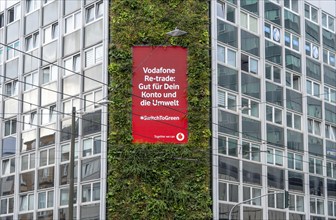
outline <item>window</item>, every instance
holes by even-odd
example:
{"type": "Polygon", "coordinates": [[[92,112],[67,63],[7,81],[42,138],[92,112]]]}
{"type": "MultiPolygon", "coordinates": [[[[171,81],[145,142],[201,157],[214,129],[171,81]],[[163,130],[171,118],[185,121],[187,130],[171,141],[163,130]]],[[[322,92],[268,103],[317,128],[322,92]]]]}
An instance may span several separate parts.
{"type": "Polygon", "coordinates": [[[288,163],[288,168],[296,170],[298,170],[302,171],[303,169],[303,156],[300,154],[290,152],[289,151],[287,155],[288,163]]]}
{"type": "Polygon", "coordinates": [[[230,4],[224,4],[223,2],[219,2],[218,0],[217,5],[217,17],[218,17],[231,22],[234,23],[235,23],[236,18],[235,15],[235,8],[229,5],[230,4]]]}
{"type": "Polygon", "coordinates": [[[75,13],[66,18],[65,19],[65,34],[67,34],[76,30],[80,28],[81,24],[81,12],[76,12],[78,13],[75,13]]]}
{"type": "Polygon", "coordinates": [[[333,32],[335,31],[334,22],[334,17],[331,16],[323,12],[322,13],[322,27],[323,27],[333,32]]]}
{"type": "Polygon", "coordinates": [[[268,191],[268,206],[274,208],[280,209],[284,209],[284,193],[277,193],[274,191],[268,191]]]}
{"type": "Polygon", "coordinates": [[[291,30],[296,33],[299,34],[300,34],[300,16],[291,12],[287,10],[284,10],[285,26],[286,29],[291,30]]]}
{"type": "MultiPolygon", "coordinates": [[[[267,1],[265,1],[264,8],[265,15],[265,19],[269,20],[269,21],[273,22],[278,25],[281,25],[282,21],[282,11],[280,6],[272,3],[273,2],[267,1]]],[[[279,4],[279,0],[277,0],[276,3],[279,4]]]]}
{"type": "Polygon", "coordinates": [[[26,51],[30,51],[38,47],[39,43],[39,32],[35,32],[37,33],[34,33],[26,37],[25,40],[26,51]]]}
{"type": "Polygon", "coordinates": [[[269,64],[266,63],[265,66],[265,75],[266,79],[268,79],[276,83],[282,84],[281,83],[281,69],[273,65],[269,64]]]}
{"type": "Polygon", "coordinates": [[[294,71],[301,73],[301,55],[291,50],[287,49],[285,51],[285,67],[294,71]]]}
{"type": "Polygon", "coordinates": [[[9,82],[5,84],[5,95],[8,96],[13,96],[17,95],[18,83],[18,81],[16,80],[9,82]]]}
{"type": "Polygon", "coordinates": [[[38,84],[38,74],[37,72],[33,72],[33,73],[28,74],[24,76],[24,91],[26,91],[36,87],[38,84]]]}
{"type": "Polygon", "coordinates": [[[40,0],[26,0],[26,12],[29,13],[39,8],[40,4],[40,0]]]}
{"type": "Polygon", "coordinates": [[[13,7],[9,9],[8,8],[7,14],[8,18],[7,19],[7,23],[9,24],[19,19],[20,19],[20,15],[21,9],[20,4],[18,4],[13,7]]]}
{"type": "Polygon", "coordinates": [[[82,186],[82,201],[83,203],[87,202],[100,201],[100,184],[99,182],[97,183],[93,183],[87,184],[82,186]]]}
{"type": "MultiPolygon", "coordinates": [[[[60,206],[63,206],[68,205],[69,197],[69,189],[67,188],[64,188],[60,189],[60,206]]],[[[77,202],[77,187],[75,187],[74,192],[74,198],[73,196],[74,202],[72,203],[76,204],[77,202]]]]}
{"type": "Polygon", "coordinates": [[[3,51],[4,52],[2,47],[0,47],[0,65],[3,64],[4,59],[3,55],[3,51]]]}
{"type": "Polygon", "coordinates": [[[103,47],[102,45],[98,45],[85,51],[85,67],[89,67],[102,62],[103,51],[103,47]]]}
{"type": "Polygon", "coordinates": [[[240,22],[241,26],[254,33],[258,33],[258,19],[255,17],[250,15],[250,14],[243,12],[241,12],[240,15],[240,22]]]}
{"type": "MultiPolygon", "coordinates": [[[[61,146],[61,162],[64,162],[69,161],[70,157],[70,143],[68,143],[61,146]]],[[[78,142],[76,142],[75,145],[75,159],[78,159],[78,142]]]]}
{"type": "Polygon", "coordinates": [[[103,16],[103,1],[102,1],[100,2],[99,2],[90,6],[85,9],[85,18],[86,23],[89,23],[103,16]]]}
{"type": "Polygon", "coordinates": [[[83,140],[83,149],[82,156],[85,157],[90,156],[92,155],[101,153],[101,138],[100,136],[96,136],[88,139],[83,140]]]}
{"type": "Polygon", "coordinates": [[[265,23],[264,26],[264,31],[265,37],[273,41],[273,42],[280,43],[281,39],[281,29],[277,27],[267,23],[265,23]]]}
{"type": "Polygon", "coordinates": [[[46,67],[42,69],[42,75],[43,73],[42,80],[42,84],[43,84],[54,81],[57,79],[58,70],[57,66],[53,65],[46,67]]]}
{"type": "Polygon", "coordinates": [[[336,201],[328,201],[328,215],[331,216],[335,216],[336,218],[336,201]]]}
{"type": "Polygon", "coordinates": [[[35,153],[32,153],[28,154],[21,156],[21,171],[23,171],[33,169],[35,168],[35,159],[36,161],[35,153]]]}
{"type": "Polygon", "coordinates": [[[4,27],[4,13],[0,13],[0,28],[4,27]]]}
{"type": "Polygon", "coordinates": [[[287,127],[293,128],[294,129],[301,130],[301,115],[299,115],[295,113],[291,112],[287,112],[287,127]]]}
{"type": "Polygon", "coordinates": [[[323,164],[322,159],[314,158],[310,157],[309,160],[309,172],[314,174],[323,175],[323,164]]]}
{"type": "Polygon", "coordinates": [[[242,28],[241,31],[241,50],[259,57],[260,53],[260,41],[259,37],[249,32],[245,31],[242,28]]]}
{"type": "Polygon", "coordinates": [[[237,157],[238,153],[238,140],[232,138],[219,135],[218,138],[218,153],[231,156],[237,157]]]}
{"type": "Polygon", "coordinates": [[[304,212],[304,196],[292,194],[289,194],[289,210],[294,211],[300,212],[304,212]]]}
{"type": "Polygon", "coordinates": [[[318,23],[318,10],[310,5],[309,4],[305,4],[305,18],[306,18],[316,23],[318,23]]]}
{"type": "Polygon", "coordinates": [[[34,194],[27,194],[25,195],[21,195],[20,198],[20,204],[19,211],[26,211],[33,210],[34,208],[34,194]]]}
{"type": "Polygon", "coordinates": [[[336,141],[336,126],[328,125],[330,124],[325,124],[325,137],[332,140],[336,141]]]}
{"type": "Polygon", "coordinates": [[[259,3],[258,5],[259,1],[257,0],[241,0],[240,2],[240,6],[244,9],[256,14],[260,13],[259,12],[259,3]]]}
{"type": "Polygon", "coordinates": [[[249,56],[245,55],[246,54],[241,54],[241,70],[252,73],[253,74],[258,74],[258,60],[249,56]]]}
{"type": "Polygon", "coordinates": [[[299,37],[291,33],[286,31],[285,34],[285,45],[290,48],[297,51],[300,51],[299,47],[300,43],[300,41],[299,37]]]}
{"type": "Polygon", "coordinates": [[[282,48],[281,46],[274,43],[270,41],[266,40],[265,41],[265,56],[266,60],[277,64],[280,65],[282,65],[282,48]]]}
{"type": "Polygon", "coordinates": [[[226,64],[233,67],[236,67],[236,51],[230,49],[222,46],[221,45],[217,45],[217,61],[220,63],[226,64]]]}
{"type": "MultiPolygon", "coordinates": [[[[243,189],[243,201],[251,199],[257,197],[261,196],[261,190],[260,188],[256,188],[247,186],[244,186],[243,189]]],[[[248,204],[252,205],[261,206],[261,198],[257,198],[243,204],[248,204]]]]}
{"type": "Polygon", "coordinates": [[[320,96],[320,84],[310,80],[307,80],[306,83],[307,90],[307,94],[314,96],[319,98],[320,96]]]}
{"type": "Polygon", "coordinates": [[[45,28],[44,27],[43,34],[43,43],[46,44],[58,38],[58,23],[55,23],[51,25],[45,28]]]}
{"type": "Polygon", "coordinates": [[[319,135],[320,137],[321,133],[321,122],[313,119],[309,119],[308,117],[307,121],[308,119],[308,133],[316,135],[319,135]]]}
{"type": "Polygon", "coordinates": [[[16,134],[16,126],[17,120],[15,119],[11,119],[4,122],[5,129],[4,127],[5,136],[16,134]]]}
{"type": "Polygon", "coordinates": [[[330,66],[335,67],[335,53],[332,52],[328,50],[324,49],[323,50],[323,62],[330,65],[330,66]]]}
{"type": "Polygon", "coordinates": [[[260,162],[260,145],[258,144],[253,143],[244,141],[242,143],[242,157],[245,159],[260,162]]]}
{"type": "Polygon", "coordinates": [[[75,109],[80,109],[80,100],[78,99],[69,99],[71,100],[64,101],[63,104],[63,117],[67,117],[71,116],[72,112],[72,108],[75,107],[77,108],[75,109]]]}
{"type": "Polygon", "coordinates": [[[56,105],[51,105],[51,106],[43,108],[41,111],[42,117],[42,124],[52,123],[56,121],[56,105]]]}
{"type": "Polygon", "coordinates": [[[267,121],[272,122],[278,124],[282,124],[282,110],[269,105],[267,105],[266,108],[266,117],[267,121]]]}
{"type": "Polygon", "coordinates": [[[15,158],[10,158],[6,159],[3,159],[2,162],[2,176],[6,176],[10,174],[15,173],[15,158]]]}
{"type": "MultiPolygon", "coordinates": [[[[8,214],[13,213],[14,209],[14,198],[12,197],[8,198],[1,198],[1,200],[0,207],[1,207],[0,211],[0,215],[4,214],[8,214]]],[[[4,218],[6,218],[5,216],[4,218]]]]}
{"type": "Polygon", "coordinates": [[[244,98],[242,98],[241,101],[241,107],[240,109],[242,113],[243,114],[259,118],[259,102],[254,101],[250,99],[244,98]]]}
{"type": "Polygon", "coordinates": [[[236,111],[237,109],[236,95],[232,94],[222,90],[218,90],[218,106],[229,110],[236,111]]]}
{"type": "Polygon", "coordinates": [[[39,164],[40,167],[51,165],[53,165],[55,162],[55,148],[51,148],[49,149],[48,149],[40,151],[39,164]]]}
{"type": "Polygon", "coordinates": [[[305,45],[306,55],[318,60],[319,58],[319,47],[316,45],[306,41],[305,45]]]}
{"type": "Polygon", "coordinates": [[[35,111],[31,112],[27,114],[23,115],[23,130],[26,130],[36,128],[37,122],[37,113],[38,112],[35,111]]]}
{"type": "Polygon", "coordinates": [[[324,89],[324,100],[335,104],[336,102],[336,90],[333,89],[325,86],[324,89]]]}
{"type": "Polygon", "coordinates": [[[19,41],[16,41],[16,42],[8,44],[7,51],[7,60],[9,60],[17,57],[18,55],[19,57],[19,51],[18,53],[19,45],[19,41]]]}
{"type": "Polygon", "coordinates": [[[290,72],[286,72],[286,86],[292,89],[300,91],[301,89],[301,76],[298,75],[290,72]]]}
{"type": "Polygon", "coordinates": [[[270,164],[276,165],[279,166],[283,166],[283,151],[275,149],[269,148],[267,148],[267,163],[270,164]]]}
{"type": "Polygon", "coordinates": [[[54,191],[52,190],[48,191],[40,192],[38,194],[38,209],[52,208],[54,204],[54,191]]]}
{"type": "Polygon", "coordinates": [[[327,176],[332,178],[336,179],[336,162],[327,161],[326,166],[327,164],[327,176]]]}
{"type": "Polygon", "coordinates": [[[319,214],[323,215],[324,213],[324,201],[321,199],[314,198],[310,198],[310,213],[315,214],[319,214]]]}
{"type": "Polygon", "coordinates": [[[219,200],[223,201],[238,202],[238,196],[239,194],[238,185],[233,184],[229,183],[219,182],[218,183],[219,191],[218,189],[219,196],[219,200]]]}
{"type": "Polygon", "coordinates": [[[79,72],[80,70],[80,55],[78,54],[73,56],[72,56],[64,60],[64,68],[66,69],[64,73],[65,77],[67,75],[73,74],[73,72],[79,72]]]}
{"type": "Polygon", "coordinates": [[[289,9],[290,9],[295,12],[298,12],[298,6],[299,8],[298,4],[298,0],[284,0],[284,6],[289,9]]]}
{"type": "Polygon", "coordinates": [[[102,101],[102,90],[97,90],[95,91],[94,91],[84,95],[84,111],[91,111],[95,109],[96,108],[100,108],[98,107],[103,106],[98,102],[102,101]]]}

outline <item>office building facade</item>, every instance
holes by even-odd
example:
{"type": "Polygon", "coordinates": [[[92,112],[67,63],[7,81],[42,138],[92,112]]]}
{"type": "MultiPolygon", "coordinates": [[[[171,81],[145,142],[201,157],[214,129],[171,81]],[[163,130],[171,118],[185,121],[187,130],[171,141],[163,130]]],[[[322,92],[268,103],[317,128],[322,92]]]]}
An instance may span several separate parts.
{"type": "Polygon", "coordinates": [[[12,0],[10,1],[0,1],[0,72],[1,92],[0,103],[1,124],[0,203],[0,219],[6,220],[15,219],[68,219],[69,163],[72,107],[76,107],[75,175],[74,215],[79,219],[105,219],[106,172],[107,120],[107,107],[99,101],[106,99],[107,93],[108,6],[108,1],[87,0],[83,1],[63,0],[12,0]]]}
{"type": "Polygon", "coordinates": [[[213,211],[214,219],[228,219],[230,210],[236,204],[245,200],[256,198],[238,206],[232,212],[231,219],[304,219],[319,220],[336,219],[336,82],[335,55],[336,51],[335,34],[336,1],[267,0],[257,1],[218,0],[211,2],[212,60],[212,81],[213,175],[213,211]],[[285,207],[284,190],[289,192],[289,208],[285,207]]]}

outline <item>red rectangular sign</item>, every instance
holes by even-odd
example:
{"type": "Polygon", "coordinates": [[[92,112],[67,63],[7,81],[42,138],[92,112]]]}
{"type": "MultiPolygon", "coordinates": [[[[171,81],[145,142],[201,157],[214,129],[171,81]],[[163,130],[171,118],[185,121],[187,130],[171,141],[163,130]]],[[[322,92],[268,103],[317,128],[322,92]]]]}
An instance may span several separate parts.
{"type": "Polygon", "coordinates": [[[138,143],[188,143],[187,99],[187,49],[175,46],[133,46],[133,77],[132,116],[133,142],[138,143]]]}

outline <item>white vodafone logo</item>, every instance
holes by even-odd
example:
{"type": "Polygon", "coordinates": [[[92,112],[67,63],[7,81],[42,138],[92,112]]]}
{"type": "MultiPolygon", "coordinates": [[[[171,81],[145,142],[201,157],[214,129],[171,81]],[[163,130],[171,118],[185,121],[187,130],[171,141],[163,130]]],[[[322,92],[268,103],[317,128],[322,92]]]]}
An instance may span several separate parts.
{"type": "Polygon", "coordinates": [[[176,139],[179,141],[183,141],[185,139],[185,135],[183,133],[179,133],[176,135],[176,139]]]}

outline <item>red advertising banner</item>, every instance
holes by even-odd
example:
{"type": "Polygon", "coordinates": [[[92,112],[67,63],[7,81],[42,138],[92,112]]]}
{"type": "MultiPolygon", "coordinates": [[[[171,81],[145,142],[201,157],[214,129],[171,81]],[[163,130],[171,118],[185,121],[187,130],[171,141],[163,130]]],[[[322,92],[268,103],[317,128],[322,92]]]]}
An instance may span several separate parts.
{"type": "Polygon", "coordinates": [[[175,46],[133,46],[133,78],[132,83],[133,87],[132,106],[132,121],[133,143],[188,143],[187,100],[187,49],[175,46]]]}

